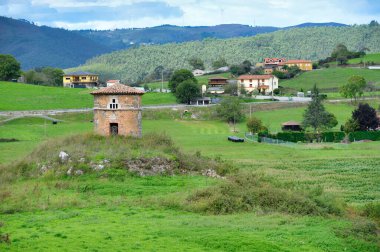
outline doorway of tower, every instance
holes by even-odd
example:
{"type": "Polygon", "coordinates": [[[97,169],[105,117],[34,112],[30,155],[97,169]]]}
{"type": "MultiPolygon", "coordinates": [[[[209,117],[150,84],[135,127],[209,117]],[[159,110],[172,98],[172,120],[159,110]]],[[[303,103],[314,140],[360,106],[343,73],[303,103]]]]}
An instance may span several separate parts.
{"type": "Polygon", "coordinates": [[[118,135],[118,123],[110,123],[110,134],[114,136],[114,135],[118,135]]]}

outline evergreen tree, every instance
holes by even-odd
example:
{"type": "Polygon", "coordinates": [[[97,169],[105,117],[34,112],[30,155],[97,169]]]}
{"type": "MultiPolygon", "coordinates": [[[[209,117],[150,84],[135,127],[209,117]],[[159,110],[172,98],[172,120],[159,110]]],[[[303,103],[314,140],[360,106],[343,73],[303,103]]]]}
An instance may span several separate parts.
{"type": "Polygon", "coordinates": [[[319,133],[319,131],[335,127],[338,123],[334,115],[326,111],[322,103],[323,99],[319,92],[319,90],[315,84],[312,91],[312,100],[309,104],[304,114],[303,125],[304,128],[311,127],[315,133],[319,133]]]}

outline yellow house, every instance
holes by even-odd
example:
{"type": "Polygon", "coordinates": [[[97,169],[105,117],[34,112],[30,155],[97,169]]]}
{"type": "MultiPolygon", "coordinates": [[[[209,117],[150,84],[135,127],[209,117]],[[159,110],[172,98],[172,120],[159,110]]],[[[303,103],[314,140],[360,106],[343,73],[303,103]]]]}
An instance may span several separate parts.
{"type": "Polygon", "coordinates": [[[63,85],[64,87],[77,88],[88,88],[97,87],[99,83],[98,84],[99,79],[99,75],[97,74],[92,73],[88,72],[78,71],[79,72],[74,72],[65,74],[63,77],[63,85]]]}
{"type": "Polygon", "coordinates": [[[297,66],[303,71],[311,71],[312,69],[312,61],[308,60],[288,60],[285,62],[283,62],[278,65],[282,66],[286,65],[290,67],[291,66],[297,66]]]}

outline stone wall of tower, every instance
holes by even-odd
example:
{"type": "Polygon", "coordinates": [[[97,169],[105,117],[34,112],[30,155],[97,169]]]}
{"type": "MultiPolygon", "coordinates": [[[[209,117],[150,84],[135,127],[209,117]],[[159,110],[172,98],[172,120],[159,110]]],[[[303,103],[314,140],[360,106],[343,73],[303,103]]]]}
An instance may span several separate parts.
{"type": "Polygon", "coordinates": [[[110,124],[113,123],[118,123],[118,134],[121,135],[128,136],[141,137],[142,133],[142,126],[141,119],[142,121],[141,102],[141,95],[94,95],[94,124],[95,132],[98,134],[107,136],[111,135],[110,124]],[[110,108],[110,104],[112,104],[115,99],[115,104],[119,104],[118,105],[117,109],[113,108],[110,108]]]}

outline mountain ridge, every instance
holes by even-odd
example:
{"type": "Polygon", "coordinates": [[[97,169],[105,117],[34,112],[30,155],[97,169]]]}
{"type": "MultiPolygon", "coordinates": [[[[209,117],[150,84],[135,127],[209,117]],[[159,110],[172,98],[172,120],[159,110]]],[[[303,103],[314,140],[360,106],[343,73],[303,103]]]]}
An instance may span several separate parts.
{"type": "MultiPolygon", "coordinates": [[[[184,26],[164,25],[153,27],[133,29],[121,29],[100,31],[82,30],[75,30],[71,31],[59,28],[54,28],[46,26],[38,26],[32,22],[24,19],[15,19],[0,16],[0,54],[11,54],[20,62],[23,70],[39,67],[48,66],[63,68],[74,67],[84,63],[87,60],[99,55],[122,49],[134,48],[142,45],[176,43],[180,43],[190,41],[196,41],[205,39],[243,37],[254,36],[258,34],[272,32],[282,28],[268,26],[254,27],[248,25],[234,24],[228,24],[213,26],[184,26]]],[[[330,23],[323,23],[322,26],[345,26],[344,24],[330,23]]],[[[319,25],[317,22],[312,25],[319,25]]]]}

